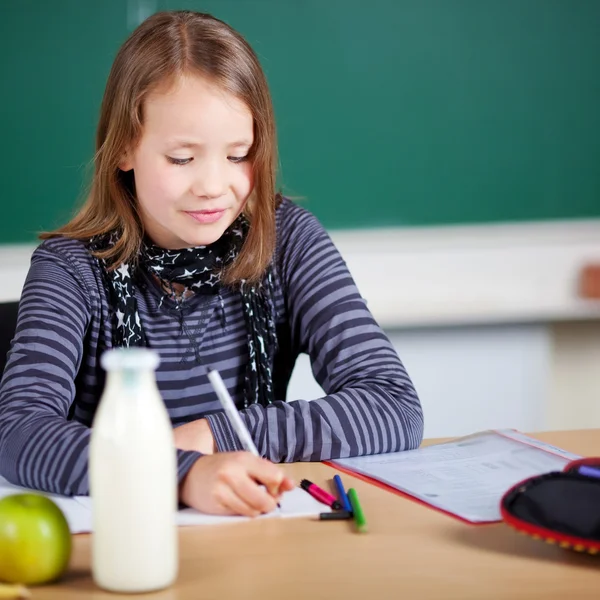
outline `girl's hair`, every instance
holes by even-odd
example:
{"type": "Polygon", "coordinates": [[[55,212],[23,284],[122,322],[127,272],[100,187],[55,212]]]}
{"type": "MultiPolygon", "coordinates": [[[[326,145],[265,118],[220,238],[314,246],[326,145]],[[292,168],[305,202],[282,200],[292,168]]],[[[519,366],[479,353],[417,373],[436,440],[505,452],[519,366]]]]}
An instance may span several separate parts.
{"type": "Polygon", "coordinates": [[[93,180],[87,200],[76,216],[60,229],[40,235],[42,239],[61,236],[87,241],[92,237],[116,231],[120,239],[110,248],[96,254],[106,260],[111,268],[136,259],[144,233],[136,205],[133,172],[122,172],[118,166],[128,148],[135,147],[141,137],[143,124],[143,103],[148,94],[160,87],[169,85],[182,75],[195,74],[206,78],[245,103],[254,117],[254,142],[250,152],[254,176],[254,189],[244,209],[251,223],[246,241],[238,257],[224,276],[225,282],[232,283],[243,279],[252,282],[259,280],[270,262],[275,246],[275,211],[280,198],[275,192],[277,153],[273,107],[265,76],[254,52],[242,36],[225,23],[209,15],[190,11],[158,12],[149,17],[130,35],[117,54],[107,81],[97,130],[93,180]]]}

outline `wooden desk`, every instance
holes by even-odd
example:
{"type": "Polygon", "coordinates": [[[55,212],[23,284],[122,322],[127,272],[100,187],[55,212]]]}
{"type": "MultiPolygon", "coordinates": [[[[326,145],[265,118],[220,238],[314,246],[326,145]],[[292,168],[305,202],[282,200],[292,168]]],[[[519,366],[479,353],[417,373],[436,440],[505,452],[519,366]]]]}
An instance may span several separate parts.
{"type": "MultiPolygon", "coordinates": [[[[300,519],[255,521],[223,526],[180,528],[180,574],[175,587],[148,595],[124,596],[102,592],[94,586],[90,573],[90,536],[75,535],[73,560],[69,573],[60,584],[32,590],[34,600],[70,600],[112,598],[152,598],[156,600],[198,600],[303,599],[307,598],[372,600],[383,598],[427,599],[436,598],[464,600],[542,598],[598,598],[600,585],[600,558],[567,551],[520,535],[503,524],[471,526],[399,496],[345,475],[346,486],[357,488],[368,522],[370,533],[356,534],[348,522],[322,522],[300,519]]],[[[581,455],[600,454],[600,430],[542,433],[538,437],[581,455]]],[[[324,486],[335,470],[318,463],[285,465],[294,478],[306,477],[324,486]]]]}

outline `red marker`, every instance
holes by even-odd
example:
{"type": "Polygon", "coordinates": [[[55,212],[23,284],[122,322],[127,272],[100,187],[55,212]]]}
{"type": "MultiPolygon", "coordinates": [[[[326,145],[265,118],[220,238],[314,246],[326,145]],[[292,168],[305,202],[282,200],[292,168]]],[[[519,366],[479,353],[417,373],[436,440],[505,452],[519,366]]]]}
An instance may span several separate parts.
{"type": "Polygon", "coordinates": [[[342,506],[336,498],[327,492],[308,480],[304,479],[300,482],[300,487],[309,493],[311,496],[335,510],[340,510],[342,506]]]}

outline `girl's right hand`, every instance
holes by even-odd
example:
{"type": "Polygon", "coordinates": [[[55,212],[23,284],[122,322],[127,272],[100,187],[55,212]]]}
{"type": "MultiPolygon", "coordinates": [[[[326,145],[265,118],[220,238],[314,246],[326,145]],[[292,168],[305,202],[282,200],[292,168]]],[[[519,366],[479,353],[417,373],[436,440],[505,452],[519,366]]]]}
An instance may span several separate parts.
{"type": "Polygon", "coordinates": [[[180,499],[183,503],[204,513],[222,515],[241,515],[253,517],[275,510],[282,494],[293,489],[296,484],[286,476],[282,468],[269,461],[255,456],[248,452],[224,452],[200,457],[192,466],[180,486],[180,499]]]}

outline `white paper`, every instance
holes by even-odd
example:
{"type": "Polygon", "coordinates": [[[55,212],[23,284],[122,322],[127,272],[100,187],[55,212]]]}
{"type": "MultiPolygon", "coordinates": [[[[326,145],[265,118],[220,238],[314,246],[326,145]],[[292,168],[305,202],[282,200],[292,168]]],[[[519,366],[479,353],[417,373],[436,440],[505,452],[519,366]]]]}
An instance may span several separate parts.
{"type": "MultiPolygon", "coordinates": [[[[301,488],[296,488],[283,494],[280,504],[281,508],[271,513],[256,517],[260,519],[271,518],[286,518],[316,516],[320,513],[325,512],[331,512],[331,508],[316,500],[301,488]]],[[[247,520],[251,517],[235,516],[218,516],[201,513],[193,509],[189,509],[178,510],[177,517],[177,522],[179,526],[189,525],[206,524],[204,525],[227,523],[247,520]]]]}
{"type": "Polygon", "coordinates": [[[516,483],[533,475],[562,470],[567,463],[581,457],[511,430],[485,431],[450,442],[414,450],[388,454],[339,459],[331,462],[378,480],[441,509],[445,510],[472,522],[491,522],[501,520],[499,505],[503,494],[516,483]]]}
{"type": "MultiPolygon", "coordinates": [[[[11,494],[29,492],[43,495],[52,499],[61,508],[68,522],[71,534],[92,532],[92,499],[87,496],[66,497],[50,494],[13,485],[0,476],[0,498],[11,494]]],[[[288,492],[284,493],[281,500],[281,508],[271,513],[257,517],[261,519],[268,518],[287,518],[315,516],[322,512],[330,512],[332,508],[317,501],[301,488],[296,488],[288,492]]],[[[211,525],[240,522],[249,520],[249,517],[237,516],[218,516],[202,513],[190,508],[177,511],[176,520],[178,526],[201,525],[211,525]]]]}

